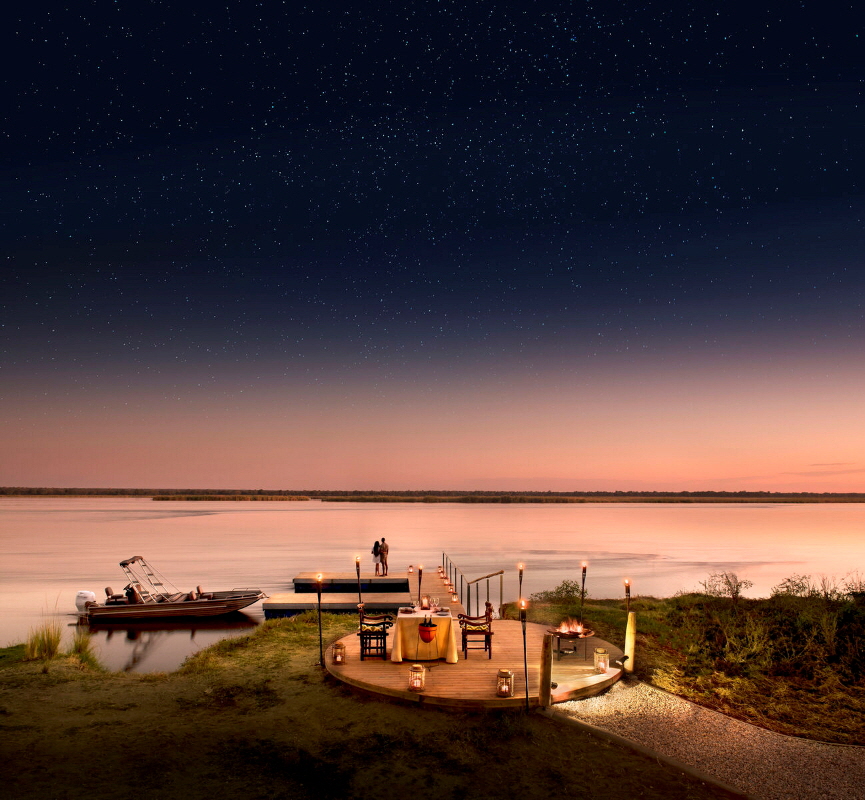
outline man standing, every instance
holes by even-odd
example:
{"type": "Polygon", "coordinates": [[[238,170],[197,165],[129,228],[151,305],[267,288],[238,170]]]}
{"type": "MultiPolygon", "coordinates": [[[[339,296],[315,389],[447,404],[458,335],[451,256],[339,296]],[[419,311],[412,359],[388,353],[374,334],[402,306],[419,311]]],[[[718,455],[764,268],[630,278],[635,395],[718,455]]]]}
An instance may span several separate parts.
{"type": "Polygon", "coordinates": [[[382,536],[379,552],[381,559],[383,574],[385,577],[388,573],[388,557],[389,547],[384,538],[382,536]]]}

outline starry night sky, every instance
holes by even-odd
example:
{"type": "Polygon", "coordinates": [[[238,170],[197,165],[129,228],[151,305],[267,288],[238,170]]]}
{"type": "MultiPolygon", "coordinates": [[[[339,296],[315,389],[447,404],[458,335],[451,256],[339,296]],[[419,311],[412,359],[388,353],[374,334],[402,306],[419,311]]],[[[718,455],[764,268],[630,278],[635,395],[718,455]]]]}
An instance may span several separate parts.
{"type": "Polygon", "coordinates": [[[749,11],[721,3],[292,3],[98,2],[20,6],[5,32],[13,63],[4,80],[3,266],[0,285],[0,484],[256,488],[745,489],[863,490],[863,288],[863,27],[852,4],[772,3],[749,11]]]}

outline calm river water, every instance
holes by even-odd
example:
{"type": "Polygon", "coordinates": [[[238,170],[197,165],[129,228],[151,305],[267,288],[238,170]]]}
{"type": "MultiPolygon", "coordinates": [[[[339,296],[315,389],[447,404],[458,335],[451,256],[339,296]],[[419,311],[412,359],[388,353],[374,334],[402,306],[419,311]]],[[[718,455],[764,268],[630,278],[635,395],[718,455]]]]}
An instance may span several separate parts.
{"type": "MultiPolygon", "coordinates": [[[[0,646],[20,642],[48,616],[62,621],[71,639],[77,590],[89,589],[102,598],[105,585],[119,591],[126,582],[118,562],[142,554],[182,590],[201,584],[207,590],[256,585],[268,593],[290,591],[293,575],[306,571],[353,571],[355,554],[362,554],[364,571],[372,571],[370,550],[374,539],[384,536],[390,545],[390,566],[393,573],[419,563],[435,568],[445,551],[469,579],[505,568],[505,600],[517,598],[516,562],[526,563],[523,595],[556,586],[564,579],[578,580],[582,561],[588,561],[587,593],[597,598],[621,595],[623,577],[631,579],[634,594],[662,596],[694,588],[711,572],[732,571],[754,582],[750,596],[768,595],[771,587],[795,572],[843,578],[853,571],[865,572],[865,504],[519,504],[387,504],[300,502],[158,502],[139,498],[1,499],[0,507],[0,646]]],[[[262,619],[260,603],[232,622],[151,627],[117,626],[94,634],[99,657],[110,669],[173,670],[188,655],[222,637],[239,634],[262,619]]]]}

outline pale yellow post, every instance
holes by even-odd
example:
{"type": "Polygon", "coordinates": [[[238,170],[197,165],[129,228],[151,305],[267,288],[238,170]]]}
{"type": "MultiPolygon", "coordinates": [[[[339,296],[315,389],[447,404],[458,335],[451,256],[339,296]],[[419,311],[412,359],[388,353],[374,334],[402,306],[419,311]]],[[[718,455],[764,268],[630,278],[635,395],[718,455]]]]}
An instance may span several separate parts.
{"type": "Polygon", "coordinates": [[[539,703],[542,708],[549,708],[552,704],[552,675],[553,653],[553,634],[545,634],[543,639],[540,666],[540,672],[539,703]]]}
{"type": "Polygon", "coordinates": [[[635,662],[635,648],[636,626],[636,612],[628,612],[627,626],[626,630],[624,654],[628,657],[624,665],[624,671],[630,673],[634,672],[635,662]]]}

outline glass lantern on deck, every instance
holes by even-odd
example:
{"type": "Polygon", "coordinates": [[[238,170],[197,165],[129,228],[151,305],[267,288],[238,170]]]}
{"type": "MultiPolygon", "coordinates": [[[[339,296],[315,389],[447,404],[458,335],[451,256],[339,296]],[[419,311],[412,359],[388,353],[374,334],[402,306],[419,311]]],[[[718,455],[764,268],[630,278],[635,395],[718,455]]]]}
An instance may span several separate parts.
{"type": "Polygon", "coordinates": [[[332,647],[332,665],[342,665],[345,663],[346,653],[346,647],[344,643],[340,642],[335,642],[332,647]]]}
{"type": "Polygon", "coordinates": [[[424,690],[425,684],[425,667],[420,664],[412,664],[409,671],[409,678],[408,687],[409,691],[420,692],[424,690]]]}
{"type": "Polygon", "coordinates": [[[456,591],[452,591],[451,594],[451,601],[455,603],[459,601],[459,599],[458,595],[456,591]]]}
{"type": "Polygon", "coordinates": [[[503,669],[499,669],[496,682],[496,695],[499,697],[514,697],[514,674],[511,670],[503,669]]]}
{"type": "Polygon", "coordinates": [[[596,674],[606,674],[609,664],[609,654],[606,648],[594,648],[594,670],[596,674]]]}

